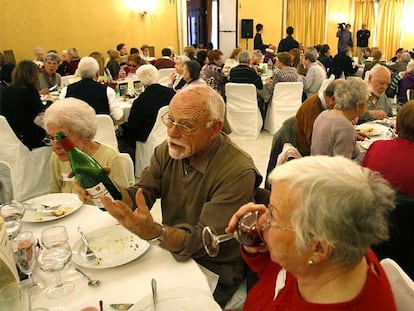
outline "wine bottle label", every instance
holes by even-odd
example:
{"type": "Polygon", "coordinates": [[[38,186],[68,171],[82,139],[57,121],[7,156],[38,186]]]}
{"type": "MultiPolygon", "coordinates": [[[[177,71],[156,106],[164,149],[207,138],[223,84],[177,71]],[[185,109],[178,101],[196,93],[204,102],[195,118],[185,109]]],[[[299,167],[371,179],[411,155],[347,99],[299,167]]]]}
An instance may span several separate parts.
{"type": "Polygon", "coordinates": [[[90,188],[88,188],[86,189],[88,193],[92,196],[92,199],[96,206],[97,206],[100,208],[104,208],[104,207],[100,199],[100,197],[104,195],[114,200],[113,198],[106,188],[103,184],[104,183],[100,183],[95,186],[90,188]]]}

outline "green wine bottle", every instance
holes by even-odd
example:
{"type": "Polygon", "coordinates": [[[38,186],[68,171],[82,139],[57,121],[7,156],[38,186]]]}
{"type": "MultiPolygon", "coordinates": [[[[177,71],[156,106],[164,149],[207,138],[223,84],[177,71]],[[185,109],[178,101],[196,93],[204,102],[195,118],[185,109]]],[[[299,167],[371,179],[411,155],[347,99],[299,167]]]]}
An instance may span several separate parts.
{"type": "Polygon", "coordinates": [[[67,153],[76,181],[91,195],[95,205],[103,209],[104,207],[100,200],[101,196],[105,195],[110,197],[114,200],[121,200],[122,196],[119,190],[99,163],[95,159],[74,146],[73,142],[68,138],[65,132],[61,131],[56,134],[56,138],[67,153]]]}

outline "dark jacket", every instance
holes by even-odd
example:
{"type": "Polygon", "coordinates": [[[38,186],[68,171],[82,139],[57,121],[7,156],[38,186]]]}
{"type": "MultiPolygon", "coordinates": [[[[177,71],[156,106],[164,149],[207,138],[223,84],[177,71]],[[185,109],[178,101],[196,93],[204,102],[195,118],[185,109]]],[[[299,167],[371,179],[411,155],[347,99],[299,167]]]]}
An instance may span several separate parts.
{"type": "Polygon", "coordinates": [[[299,42],[295,40],[292,36],[287,36],[287,37],[281,40],[278,46],[278,48],[277,52],[288,52],[292,49],[295,48],[299,48],[299,42]]]}
{"type": "Polygon", "coordinates": [[[256,33],[254,39],[254,50],[258,49],[259,50],[264,54],[266,49],[270,45],[267,45],[263,43],[261,33],[256,33]]]}
{"type": "Polygon", "coordinates": [[[246,83],[253,84],[257,87],[256,88],[260,90],[263,89],[263,83],[260,76],[256,73],[254,69],[250,68],[248,65],[240,64],[237,66],[233,67],[230,71],[230,77],[229,81],[233,83],[246,83]]]}
{"type": "Polygon", "coordinates": [[[335,56],[333,60],[332,66],[329,71],[328,76],[329,76],[334,73],[336,79],[340,78],[341,74],[344,73],[345,77],[347,77],[353,74],[359,69],[356,65],[354,68],[352,58],[347,55],[343,52],[341,52],[335,56]]]}

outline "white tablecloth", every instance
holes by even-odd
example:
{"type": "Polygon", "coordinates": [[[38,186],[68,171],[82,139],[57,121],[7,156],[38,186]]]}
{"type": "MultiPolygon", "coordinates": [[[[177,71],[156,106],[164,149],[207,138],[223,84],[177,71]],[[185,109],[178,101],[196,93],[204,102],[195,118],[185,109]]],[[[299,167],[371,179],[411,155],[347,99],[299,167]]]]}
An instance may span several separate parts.
{"type": "MultiPolygon", "coordinates": [[[[153,277],[157,280],[159,291],[181,288],[185,291],[186,287],[202,291],[213,299],[205,276],[193,260],[177,263],[170,253],[157,246],[150,246],[147,252],[137,259],[125,265],[108,269],[94,269],[80,268],[94,279],[101,279],[101,285],[96,288],[88,287],[86,279],[74,270],[76,264],[72,263],[62,271],[62,281],[73,281],[76,289],[67,297],[56,300],[48,299],[44,293],[32,297],[32,308],[46,307],[51,311],[65,310],[74,311],[89,306],[93,306],[99,309],[99,299],[104,301],[104,311],[112,310],[108,305],[112,303],[133,303],[151,294],[150,282],[153,277]]],[[[79,210],[70,215],[55,221],[40,223],[25,223],[23,229],[33,231],[35,237],[40,238],[41,231],[48,226],[57,225],[65,225],[68,231],[71,247],[79,238],[76,226],[82,226],[84,230],[88,232],[116,224],[116,220],[106,212],[100,211],[96,206],[83,205],[79,210]]],[[[47,287],[55,285],[54,274],[41,271],[37,266],[33,275],[35,280],[41,278],[45,279],[47,287]]]]}
{"type": "Polygon", "coordinates": [[[132,105],[133,100],[131,99],[125,100],[125,101],[121,98],[119,99],[117,99],[117,103],[119,104],[123,111],[125,119],[126,122],[129,118],[130,112],[132,105]]]}
{"type": "MultiPolygon", "coordinates": [[[[386,140],[391,139],[393,138],[393,134],[391,131],[391,127],[378,123],[383,121],[371,121],[372,122],[368,122],[358,125],[357,128],[363,131],[367,129],[374,129],[375,133],[375,135],[368,138],[363,141],[358,141],[359,146],[361,147],[361,151],[363,151],[367,150],[372,143],[378,140],[386,140]]],[[[390,125],[394,121],[390,120],[389,120],[390,125]]]]}

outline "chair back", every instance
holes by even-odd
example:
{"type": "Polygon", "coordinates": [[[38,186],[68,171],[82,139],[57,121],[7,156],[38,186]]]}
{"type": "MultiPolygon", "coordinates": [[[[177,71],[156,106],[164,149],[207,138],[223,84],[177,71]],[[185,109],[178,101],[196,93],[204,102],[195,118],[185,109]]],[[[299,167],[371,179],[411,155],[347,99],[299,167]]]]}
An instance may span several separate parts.
{"type": "Polygon", "coordinates": [[[61,79],[61,86],[62,88],[67,86],[72,83],[76,82],[78,79],[74,76],[76,75],[65,75],[67,76],[62,76],[61,79]]]}
{"type": "Polygon", "coordinates": [[[364,80],[368,82],[370,73],[370,70],[367,70],[365,73],[364,80]]]}
{"type": "Polygon", "coordinates": [[[11,169],[10,165],[6,162],[4,161],[0,161],[0,204],[3,204],[12,201],[14,197],[13,189],[13,185],[11,173],[11,169]]]}
{"type": "Polygon", "coordinates": [[[124,162],[124,166],[126,174],[127,174],[128,186],[132,186],[136,183],[135,182],[134,165],[132,160],[129,154],[127,153],[120,153],[120,156],[123,162],[124,162]]]}
{"type": "Polygon", "coordinates": [[[118,150],[118,144],[115,132],[115,129],[112,118],[108,115],[104,114],[98,114],[97,116],[96,114],[97,128],[97,132],[94,138],[94,140],[100,143],[103,143],[110,146],[116,150],[118,150]]]}
{"type": "Polygon", "coordinates": [[[0,131],[1,135],[0,146],[0,160],[9,164],[11,174],[12,186],[15,200],[23,201],[32,197],[45,194],[49,192],[51,180],[50,163],[51,151],[51,147],[43,147],[35,148],[30,151],[16,136],[4,116],[0,116],[0,131]]]}
{"type": "Polygon", "coordinates": [[[324,79],[318,92],[319,93],[325,91],[325,90],[330,83],[334,80],[335,76],[333,75],[331,75],[328,79],[324,79]]]}
{"type": "Polygon", "coordinates": [[[174,68],[166,68],[164,69],[160,69],[158,70],[159,74],[158,83],[162,85],[167,86],[169,82],[169,77],[171,73],[175,73],[176,71],[176,69],[174,68]]]}
{"type": "Polygon", "coordinates": [[[301,82],[280,82],[275,85],[271,104],[268,108],[265,124],[265,129],[269,131],[273,135],[281,128],[284,121],[289,118],[296,115],[298,109],[302,103],[302,99],[303,85],[301,82]]]}
{"type": "Polygon", "coordinates": [[[386,274],[391,286],[396,305],[398,311],[409,311],[413,310],[414,304],[414,283],[395,261],[391,259],[387,258],[382,260],[381,259],[381,264],[386,274]]]}
{"type": "Polygon", "coordinates": [[[407,89],[407,101],[413,100],[414,98],[414,89],[407,89]]]}
{"type": "Polygon", "coordinates": [[[257,139],[260,133],[263,123],[257,101],[257,93],[255,85],[243,83],[228,83],[225,85],[226,97],[226,116],[229,124],[232,131],[231,136],[232,138],[251,139],[257,139]]]}
{"type": "Polygon", "coordinates": [[[156,120],[154,126],[151,131],[146,141],[147,142],[136,142],[135,165],[135,176],[140,177],[143,169],[149,165],[152,156],[155,148],[164,141],[167,137],[167,132],[166,127],[162,122],[161,118],[168,110],[168,106],[162,106],[158,112],[156,120]]]}

